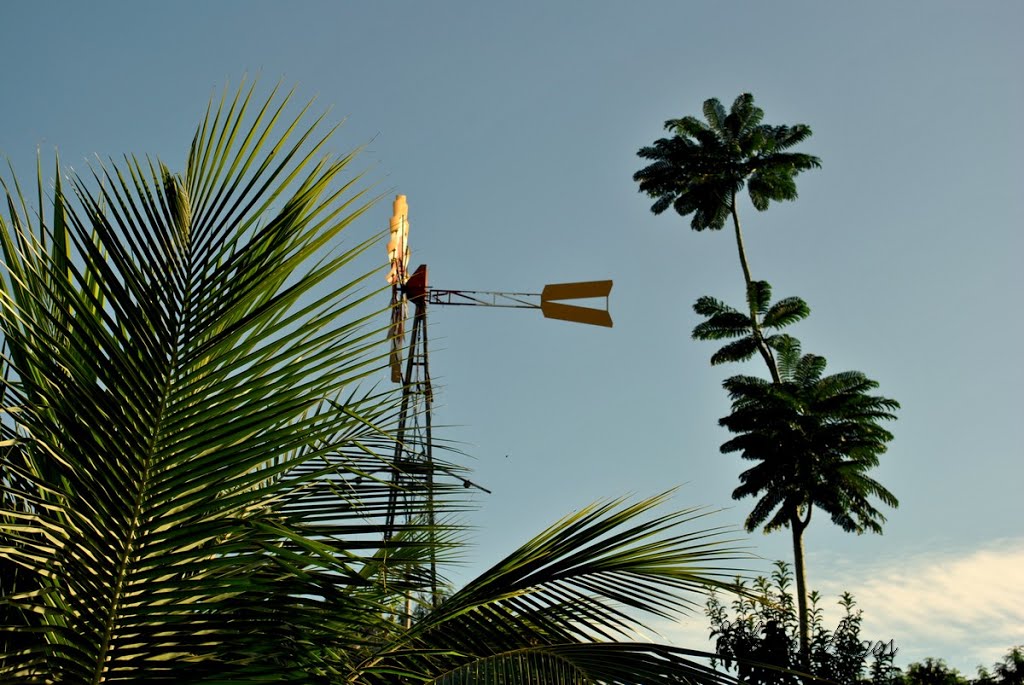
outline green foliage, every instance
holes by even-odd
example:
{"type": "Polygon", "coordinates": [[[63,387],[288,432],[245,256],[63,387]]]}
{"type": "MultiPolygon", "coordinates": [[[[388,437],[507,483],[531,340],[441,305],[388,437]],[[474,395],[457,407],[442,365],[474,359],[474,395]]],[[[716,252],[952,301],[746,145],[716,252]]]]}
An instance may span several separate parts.
{"type": "Polygon", "coordinates": [[[876,425],[879,419],[890,418],[895,402],[865,394],[876,386],[856,371],[823,378],[825,359],[814,355],[800,356],[798,341],[780,330],[810,315],[805,301],[794,296],[772,304],[768,282],[754,280],[746,255],[736,198],[745,186],[756,210],[765,211],[771,202],[797,199],[796,176],[804,170],[821,167],[818,157],[789,151],[812,135],[808,125],[763,125],[764,113],[749,94],[741,94],[727,111],[717,99],[705,100],[702,120],[692,116],[666,121],[665,128],[673,134],[639,150],[638,155],[652,163],[633,174],[640,190],[656,200],[650,209],[657,215],[672,207],[680,216],[691,216],[692,230],[721,229],[731,216],[746,292],[746,314],[710,297],[700,297],[693,309],[706,319],[693,330],[695,340],[730,340],[711,357],[711,364],[746,361],[759,354],[771,375],[771,383],[749,376],[735,376],[724,383],[733,400],[733,413],[720,422],[738,436],[721,447],[724,452],[736,451],[760,464],[744,472],[733,497],[761,496],[745,523],[749,531],[765,524],[766,531],[788,526],[793,534],[802,664],[809,659],[808,614],[802,537],[815,506],[829,512],[833,521],[848,531],[881,530],[882,515],[867,499],[873,496],[894,507],[897,500],[883,487],[865,474],[892,436],[876,425]]]}
{"type": "Polygon", "coordinates": [[[1001,661],[994,665],[991,672],[986,669],[979,667],[979,673],[976,682],[980,685],[1024,685],[1024,646],[1016,646],[1011,648],[1001,661]]]}
{"type": "MultiPolygon", "coordinates": [[[[760,339],[774,352],[779,381],[773,382],[742,374],[728,378],[723,385],[732,400],[732,412],[719,423],[738,436],[722,444],[722,453],[739,452],[743,458],[759,463],[740,475],[741,484],[733,493],[734,499],[761,496],[745,523],[749,531],[765,525],[766,532],[791,525],[793,513],[817,506],[831,515],[833,522],[850,532],[880,531],[884,517],[867,499],[872,496],[893,507],[898,500],[865,472],[876,465],[893,435],[878,422],[895,418],[896,401],[868,393],[879,385],[858,371],[825,376],[826,360],[819,355],[803,354],[798,339],[781,332],[763,336],[752,318],[714,298],[702,297],[694,304],[694,312],[707,318],[693,329],[695,340],[735,339],[712,355],[712,364],[749,360],[757,351],[760,339]]],[[[809,308],[801,298],[789,297],[770,305],[771,289],[767,282],[754,281],[749,294],[763,329],[778,330],[809,315],[809,308]]]]}
{"type": "Polygon", "coordinates": [[[1024,645],[1011,648],[1001,661],[994,666],[995,675],[999,682],[1004,685],[1024,685],[1024,645]]]}
{"type": "Polygon", "coordinates": [[[723,383],[732,401],[732,412],[719,423],[737,436],[722,445],[722,453],[739,452],[743,458],[758,463],[740,475],[740,486],[733,491],[733,498],[760,497],[745,523],[751,532],[764,524],[766,532],[793,524],[793,512],[800,511],[809,517],[812,506],[827,512],[834,523],[849,532],[880,532],[885,517],[869,500],[876,497],[888,506],[898,506],[898,500],[866,472],[877,465],[893,435],[878,423],[893,419],[898,403],[888,398],[867,394],[879,385],[859,372],[845,372],[825,377],[825,358],[801,352],[799,343],[790,337],[779,349],[779,366],[782,383],[774,383],[752,376],[733,376],[723,383]]]}
{"type": "Polygon", "coordinates": [[[355,383],[376,367],[373,351],[381,328],[364,314],[363,276],[337,277],[373,240],[340,249],[339,236],[373,201],[350,180],[339,184],[352,158],[326,156],[317,123],[280,122],[289,98],[265,103],[247,128],[244,124],[252,90],[222,101],[194,136],[184,177],[157,163],[131,158],[92,170],[92,180],[73,176],[70,197],[59,179],[50,200],[53,218],[32,216],[17,186],[5,185],[8,213],[0,222],[4,277],[0,286],[0,330],[4,345],[0,528],[2,564],[18,571],[2,598],[5,638],[0,675],[24,682],[55,679],[64,682],[178,681],[186,663],[190,680],[248,680],[277,672],[281,681],[332,671],[326,656],[345,634],[379,632],[386,593],[366,581],[357,555],[377,546],[366,538],[386,501],[387,486],[371,480],[349,495],[357,474],[380,472],[392,441],[378,426],[393,425],[394,398],[355,391],[355,383]],[[276,650],[267,650],[267,635],[275,636],[276,650]]]}
{"type": "Polygon", "coordinates": [[[554,663],[574,678],[564,682],[668,683],[679,677],[695,678],[699,682],[712,682],[721,677],[691,658],[702,655],[696,651],[612,640],[628,640],[638,624],[634,614],[625,614],[623,608],[668,617],[696,607],[695,600],[703,597],[705,582],[729,590],[729,567],[720,565],[735,554],[715,540],[722,531],[683,532],[681,528],[706,514],[694,509],[653,517],[645,516],[666,499],[662,496],[633,504],[617,501],[587,507],[561,520],[421,616],[409,631],[383,646],[365,665],[366,672],[380,675],[396,670],[421,675],[447,673],[437,682],[477,682],[485,674],[518,674],[516,682],[546,682],[554,663]]]}
{"type": "MultiPolygon", "coordinates": [[[[668,495],[632,503],[614,501],[588,507],[558,523],[435,607],[415,605],[431,586],[421,569],[436,553],[442,563],[458,543],[457,527],[424,523],[425,501],[399,497],[398,519],[411,521],[384,543],[399,400],[395,392],[359,391],[360,380],[383,372],[388,314],[373,307],[366,274],[351,267],[373,239],[342,246],[343,232],[373,204],[349,170],[354,156],[325,153],[331,132],[288,112],[290,96],[254,101],[251,87],[212,104],[193,140],[183,175],[134,156],[46,188],[40,171],[34,212],[15,181],[3,184],[7,212],[0,214],[0,396],[0,681],[23,683],[510,683],[719,683],[731,680],[701,665],[692,650],[626,641],[643,615],[673,616],[700,601],[708,584],[726,587],[736,555],[718,529],[693,529],[703,511],[655,514],[668,495]]],[[[460,481],[444,478],[457,466],[441,464],[434,505],[442,515],[459,510],[460,481]]]]}
{"type": "Polygon", "coordinates": [[[785,333],[763,334],[763,329],[778,331],[809,316],[810,308],[800,297],[788,297],[771,304],[771,285],[764,281],[753,281],[750,288],[749,299],[753,304],[759,322],[719,300],[706,296],[699,298],[693,306],[694,312],[706,319],[693,329],[692,337],[697,340],[713,340],[734,339],[712,354],[711,365],[747,361],[756,354],[762,341],[768,348],[777,351],[791,343],[791,337],[785,333]]]}
{"type": "MultiPolygon", "coordinates": [[[[770,579],[757,578],[747,594],[733,599],[728,608],[713,593],[705,608],[710,621],[711,636],[721,657],[716,661],[729,670],[734,670],[741,681],[758,685],[798,685],[802,682],[797,633],[798,620],[793,596],[791,592],[792,578],[788,565],[778,561],[770,579]]],[[[844,614],[832,631],[825,626],[820,605],[821,597],[815,592],[811,592],[811,620],[809,674],[840,685],[858,685],[867,681],[874,685],[890,685],[900,672],[891,664],[897,650],[891,642],[864,640],[861,635],[862,613],[849,593],[844,593],[839,602],[844,614]]]]}
{"type": "Polygon", "coordinates": [[[967,685],[968,680],[955,669],[950,667],[941,659],[926,658],[923,662],[917,662],[910,664],[907,668],[903,678],[903,685],[967,685]]]}
{"type": "Polygon", "coordinates": [[[672,207],[681,216],[693,215],[691,226],[694,230],[721,229],[734,207],[735,195],[746,186],[752,203],[760,211],[766,210],[771,201],[795,200],[797,196],[795,177],[804,170],[820,167],[820,160],[814,156],[788,151],[811,136],[811,129],[802,123],[792,126],[762,124],[764,112],[755,105],[752,94],[741,94],[733,103],[728,113],[717,99],[706,100],[703,107],[704,121],[691,116],[666,121],[664,127],[673,137],[657,139],[653,145],[641,148],[637,155],[653,162],[635,173],[633,178],[639,185],[639,190],[656,200],[650,209],[657,215],[672,207]]]}

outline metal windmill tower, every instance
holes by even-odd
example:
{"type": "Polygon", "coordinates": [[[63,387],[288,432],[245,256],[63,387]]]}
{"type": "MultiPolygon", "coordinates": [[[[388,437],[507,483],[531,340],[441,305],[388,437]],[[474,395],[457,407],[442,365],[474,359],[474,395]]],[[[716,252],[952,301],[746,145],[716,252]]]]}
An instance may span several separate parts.
{"type": "MultiPolygon", "coordinates": [[[[427,315],[428,305],[490,307],[540,310],[544,317],[611,328],[612,322],[607,306],[612,280],[545,285],[541,293],[529,293],[439,289],[429,287],[427,265],[421,265],[411,274],[407,273],[410,255],[407,196],[398,195],[394,202],[387,248],[390,265],[387,281],[391,286],[390,365],[392,382],[402,383],[402,397],[397,437],[391,471],[391,488],[384,535],[385,541],[390,541],[399,526],[399,512],[415,511],[415,507],[399,507],[399,498],[414,499],[423,504],[422,513],[427,530],[433,530],[435,477],[441,468],[433,460],[432,419],[433,392],[430,378],[427,315]],[[604,309],[565,304],[565,300],[605,298],[604,309]],[[414,309],[409,343],[406,349],[405,338],[409,301],[414,309]]],[[[437,598],[436,559],[431,551],[430,576],[435,603],[437,598]]],[[[467,488],[487,489],[456,475],[467,488]]]]}

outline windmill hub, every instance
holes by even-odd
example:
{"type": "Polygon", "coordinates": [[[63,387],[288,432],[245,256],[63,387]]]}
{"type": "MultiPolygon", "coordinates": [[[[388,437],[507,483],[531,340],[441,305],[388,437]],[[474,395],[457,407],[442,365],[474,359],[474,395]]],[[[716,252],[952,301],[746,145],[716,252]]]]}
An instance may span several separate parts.
{"type": "Polygon", "coordinates": [[[410,300],[418,306],[422,306],[428,292],[428,271],[426,265],[420,265],[404,284],[403,289],[406,298],[410,300]]]}

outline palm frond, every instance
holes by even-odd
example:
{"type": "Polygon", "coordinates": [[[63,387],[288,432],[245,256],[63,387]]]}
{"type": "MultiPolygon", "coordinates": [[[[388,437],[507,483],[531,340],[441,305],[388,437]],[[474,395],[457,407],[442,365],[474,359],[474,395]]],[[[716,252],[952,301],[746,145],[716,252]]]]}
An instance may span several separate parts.
{"type": "Polygon", "coordinates": [[[713,685],[733,685],[736,679],[701,663],[714,656],[708,653],[662,645],[618,642],[529,647],[484,658],[462,665],[436,678],[426,681],[432,685],[480,685],[513,683],[524,685],[590,685],[600,683],[612,685],[652,685],[684,682],[707,683],[713,685]]]}
{"type": "Polygon", "coordinates": [[[771,299],[772,287],[767,281],[759,281],[755,280],[750,282],[748,289],[747,296],[751,306],[762,318],[768,311],[771,299]]]}
{"type": "Polygon", "coordinates": [[[727,130],[725,126],[727,115],[725,108],[716,98],[710,98],[703,103],[703,111],[705,119],[708,123],[709,128],[720,136],[726,134],[727,130]]]}
{"type": "Polygon", "coordinates": [[[784,379],[788,380],[793,378],[797,371],[798,364],[802,358],[801,344],[798,339],[791,337],[779,339],[778,346],[774,347],[778,353],[777,360],[780,376],[784,379]]]}
{"type": "Polygon", "coordinates": [[[767,309],[761,322],[764,327],[774,329],[780,329],[807,318],[810,314],[810,310],[806,302],[798,297],[789,297],[776,302],[767,309]]]}
{"type": "Polygon", "coordinates": [[[710,317],[721,315],[726,315],[739,314],[740,312],[722,301],[709,296],[703,296],[698,298],[693,306],[694,312],[701,316],[710,317]]]}
{"type": "MultiPolygon", "coordinates": [[[[688,532],[680,529],[708,514],[699,508],[651,518],[652,509],[665,501],[667,494],[631,504],[621,500],[592,505],[560,521],[455,593],[423,617],[397,642],[383,647],[372,659],[373,668],[466,673],[491,665],[509,667],[505,660],[514,652],[528,661],[548,652],[519,651],[525,644],[597,654],[615,654],[617,641],[602,647],[609,640],[621,640],[641,625],[637,612],[667,617],[696,608],[707,586],[730,588],[737,571],[732,563],[744,557],[737,548],[730,547],[721,527],[688,532]]],[[[681,673],[689,665],[681,663],[660,672],[662,678],[681,673]]],[[[661,647],[646,645],[633,658],[642,660],[661,647]]],[[[604,664],[604,676],[587,675],[603,683],[613,665],[604,664]]]]}
{"type": "Polygon", "coordinates": [[[9,211],[0,221],[4,274],[0,298],[0,330],[5,348],[2,499],[0,503],[0,560],[18,569],[17,585],[4,587],[2,616],[9,630],[29,629],[0,660],[2,678],[72,682],[173,681],[204,678],[259,679],[243,666],[257,656],[279,673],[314,671],[341,634],[323,615],[370,633],[381,619],[372,598],[388,594],[366,583],[360,549],[377,550],[389,486],[362,487],[382,466],[395,409],[395,396],[357,397],[345,389],[383,365],[376,341],[384,330],[360,293],[364,277],[336,278],[372,241],[338,249],[340,235],[374,200],[345,176],[352,158],[324,156],[328,133],[283,115],[286,103],[263,102],[253,123],[246,120],[252,88],[212,106],[197,132],[183,177],[157,163],[131,158],[98,166],[90,180],[72,177],[73,201],[59,179],[52,194],[53,220],[32,219],[18,187],[3,185],[9,211]],[[281,648],[269,657],[261,634],[279,636],[281,648]]]}
{"type": "Polygon", "coordinates": [[[725,127],[733,139],[740,140],[757,132],[764,113],[762,109],[754,105],[754,97],[749,93],[743,93],[736,98],[730,108],[729,114],[726,118],[725,127]]]}
{"type": "Polygon", "coordinates": [[[710,360],[711,365],[717,365],[726,363],[747,361],[757,354],[759,347],[755,338],[751,337],[746,337],[726,344],[713,354],[710,360]]]}
{"type": "Polygon", "coordinates": [[[693,329],[692,338],[699,340],[717,340],[737,337],[751,334],[752,328],[749,316],[742,313],[717,300],[706,296],[698,299],[693,308],[696,313],[707,317],[707,320],[699,324],[693,329]]]}

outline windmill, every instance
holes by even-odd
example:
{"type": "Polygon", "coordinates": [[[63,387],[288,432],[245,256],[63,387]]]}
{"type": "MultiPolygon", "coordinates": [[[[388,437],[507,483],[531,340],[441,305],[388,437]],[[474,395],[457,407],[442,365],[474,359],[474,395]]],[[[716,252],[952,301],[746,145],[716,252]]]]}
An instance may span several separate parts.
{"type": "MultiPolygon", "coordinates": [[[[390,491],[384,535],[385,541],[390,541],[398,527],[398,511],[416,512],[417,507],[398,507],[398,498],[414,498],[423,505],[421,516],[425,517],[428,531],[434,528],[434,504],[435,476],[439,470],[462,481],[464,487],[488,490],[437,465],[432,454],[432,412],[433,394],[430,378],[427,327],[427,305],[456,306],[476,306],[540,310],[544,317],[611,328],[612,322],[607,306],[612,280],[545,285],[541,293],[531,293],[435,289],[429,287],[427,265],[421,265],[411,274],[407,273],[410,255],[407,196],[397,195],[393,205],[387,249],[390,266],[386,281],[391,285],[390,366],[392,382],[402,383],[402,399],[391,474],[392,487],[390,491]],[[566,300],[587,299],[604,298],[604,309],[565,304],[566,300]],[[414,309],[409,345],[404,345],[409,301],[414,309]]],[[[430,575],[435,602],[437,598],[436,563],[432,551],[430,575]]]]}

